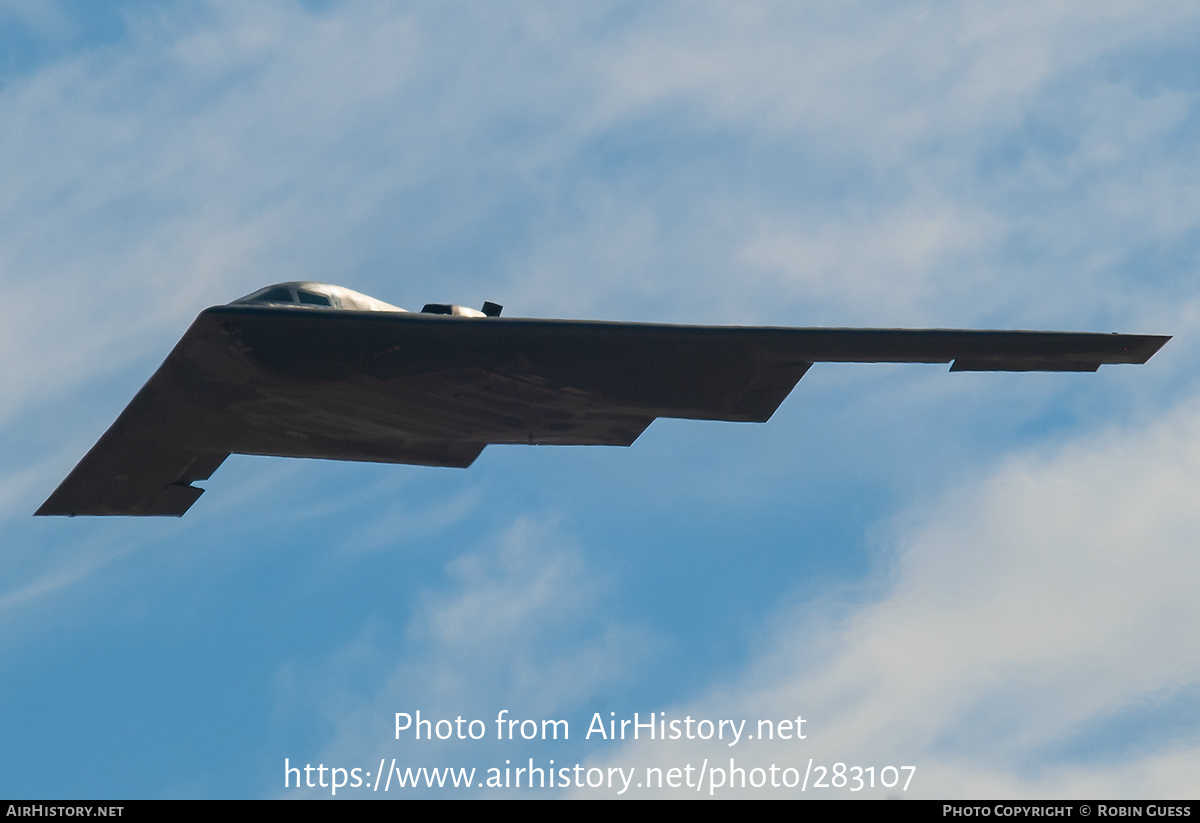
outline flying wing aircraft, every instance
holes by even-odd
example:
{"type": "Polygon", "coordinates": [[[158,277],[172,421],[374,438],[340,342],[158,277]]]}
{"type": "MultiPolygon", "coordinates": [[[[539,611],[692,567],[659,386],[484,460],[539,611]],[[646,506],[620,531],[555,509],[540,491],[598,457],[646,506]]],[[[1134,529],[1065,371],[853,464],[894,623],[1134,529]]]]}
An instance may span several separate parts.
{"type": "Polygon", "coordinates": [[[765,422],[815,362],[890,362],[951,363],[950,371],[1095,371],[1102,364],[1145,363],[1170,337],[1061,332],[680,326],[636,323],[500,318],[501,306],[487,302],[481,311],[437,303],[412,313],[343,287],[312,283],[282,283],[202,312],[145,386],[39,510],[36,515],[183,515],[204,491],[191,482],[208,479],[230,453],[468,467],[488,444],[629,445],[658,417],[765,422]]]}

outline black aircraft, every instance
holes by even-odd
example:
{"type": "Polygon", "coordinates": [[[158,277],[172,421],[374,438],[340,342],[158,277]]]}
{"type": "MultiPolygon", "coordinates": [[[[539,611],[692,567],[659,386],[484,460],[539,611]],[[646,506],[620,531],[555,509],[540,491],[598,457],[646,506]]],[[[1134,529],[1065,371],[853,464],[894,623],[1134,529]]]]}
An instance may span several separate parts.
{"type": "Polygon", "coordinates": [[[201,313],[164,362],[98,442],[39,509],[37,515],[183,515],[204,491],[190,483],[209,478],[230,453],[468,467],[487,444],[630,445],[656,417],[765,422],[814,362],[890,362],[951,363],[950,371],[1096,371],[1101,364],[1145,363],[1170,337],[1064,332],[678,326],[635,323],[499,318],[501,307],[488,302],[481,311],[437,303],[411,313],[345,288],[314,283],[283,283],[201,313]]]}

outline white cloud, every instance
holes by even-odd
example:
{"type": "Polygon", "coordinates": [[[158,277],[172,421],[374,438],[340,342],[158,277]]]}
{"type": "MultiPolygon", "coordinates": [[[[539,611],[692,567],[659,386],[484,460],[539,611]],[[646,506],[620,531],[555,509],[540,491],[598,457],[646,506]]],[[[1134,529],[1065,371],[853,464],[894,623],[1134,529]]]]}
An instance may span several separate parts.
{"type": "Polygon", "coordinates": [[[924,2],[893,4],[864,2],[802,7],[791,3],[699,4],[661,6],[643,15],[639,25],[596,53],[595,71],[610,76],[611,108],[619,112],[681,95],[722,124],[773,126],[782,134],[807,133],[862,152],[864,162],[904,162],[922,144],[983,136],[987,130],[1014,126],[1045,87],[1109,51],[1167,35],[1171,26],[1194,19],[1188,4],[1167,0],[1155,3],[1110,3],[1101,8],[1082,2],[1047,4],[1024,2],[1003,4],[924,2]]]}
{"type": "Polygon", "coordinates": [[[1142,432],[1109,431],[1050,453],[1014,455],[987,477],[964,486],[927,511],[915,511],[895,532],[880,595],[840,602],[836,596],[781,619],[773,649],[736,683],[668,713],[672,716],[774,718],[805,715],[809,739],[788,744],[751,742],[729,751],[712,745],[632,744],[606,762],[645,765],[737,757],[747,764],[804,764],[917,765],[914,796],[1188,797],[1195,793],[1194,779],[1181,779],[1200,757],[1195,725],[1184,706],[1183,740],[1157,734],[1148,743],[1117,729],[1114,718],[1145,713],[1200,685],[1200,614],[1193,585],[1200,574],[1200,512],[1194,497],[1200,485],[1200,399],[1194,399],[1142,432]]]}
{"type": "MultiPolygon", "coordinates": [[[[446,582],[426,589],[403,629],[377,622],[365,627],[362,636],[333,655],[297,688],[292,666],[281,671],[281,711],[325,709],[334,732],[318,759],[328,763],[362,763],[383,756],[411,765],[495,765],[511,754],[511,745],[496,742],[494,720],[501,708],[510,710],[509,717],[564,718],[606,691],[627,686],[660,642],[652,631],[629,622],[605,606],[618,582],[590,566],[573,540],[554,526],[522,519],[480,548],[461,555],[446,565],[446,582]],[[419,709],[423,718],[482,719],[488,724],[487,737],[481,741],[418,744],[409,735],[397,742],[391,732],[395,712],[415,713],[419,709]],[[360,682],[364,670],[378,687],[364,690],[360,682]]],[[[309,755],[292,752],[292,761],[309,755]]]]}

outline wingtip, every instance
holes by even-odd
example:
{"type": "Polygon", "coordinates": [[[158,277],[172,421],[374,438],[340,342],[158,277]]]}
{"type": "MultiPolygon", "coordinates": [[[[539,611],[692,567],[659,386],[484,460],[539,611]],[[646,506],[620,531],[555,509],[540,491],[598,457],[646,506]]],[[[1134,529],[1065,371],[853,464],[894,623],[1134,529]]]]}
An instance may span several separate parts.
{"type": "Polygon", "coordinates": [[[71,517],[84,516],[165,516],[182,517],[205,491],[201,488],[185,484],[170,484],[151,499],[141,500],[101,500],[93,499],[72,501],[75,505],[69,507],[55,502],[58,492],[50,498],[34,513],[34,517],[59,516],[71,517]]]}
{"type": "Polygon", "coordinates": [[[1166,343],[1172,339],[1173,335],[1139,335],[1136,346],[1127,347],[1127,351],[1136,352],[1136,356],[1141,356],[1140,360],[1129,361],[1136,364],[1144,364],[1160,351],[1166,343]]]}

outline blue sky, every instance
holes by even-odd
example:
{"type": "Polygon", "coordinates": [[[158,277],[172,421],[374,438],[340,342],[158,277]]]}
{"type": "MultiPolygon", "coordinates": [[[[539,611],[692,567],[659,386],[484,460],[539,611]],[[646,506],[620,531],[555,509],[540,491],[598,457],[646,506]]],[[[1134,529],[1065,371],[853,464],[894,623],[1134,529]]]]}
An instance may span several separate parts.
{"type": "Polygon", "coordinates": [[[1190,3],[626,3],[136,2],[96,4],[0,0],[0,788],[5,797],[327,797],[283,787],[284,760],[375,771],[381,758],[415,766],[502,767],[505,760],[644,769],[735,757],[740,765],[916,765],[910,797],[1196,797],[1200,767],[1200,612],[1193,585],[1200,572],[1200,363],[1191,342],[1200,324],[1200,17],[1190,3]],[[35,519],[30,515],[129,401],[199,311],[284,279],[335,282],[402,306],[499,301],[507,315],[725,324],[1067,329],[1175,334],[1148,366],[1105,367],[1095,375],[947,374],[944,366],[817,365],[765,426],[659,420],[630,448],[489,447],[470,470],[231,457],[182,520],[35,519]],[[805,741],[584,741],[593,713],[807,720],[805,741]],[[426,718],[568,718],[572,739],[555,743],[394,740],[393,716],[419,709],[426,718]]]}

